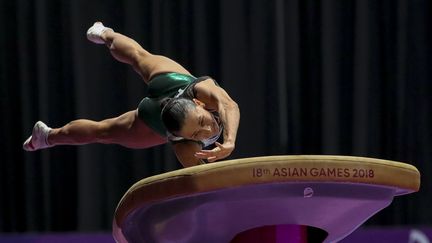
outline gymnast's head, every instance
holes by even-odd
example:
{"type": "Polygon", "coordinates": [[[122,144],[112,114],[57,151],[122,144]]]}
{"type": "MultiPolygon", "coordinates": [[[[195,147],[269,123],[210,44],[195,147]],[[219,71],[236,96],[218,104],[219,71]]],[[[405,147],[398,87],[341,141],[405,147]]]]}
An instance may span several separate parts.
{"type": "Polygon", "coordinates": [[[201,141],[213,137],[219,133],[219,126],[213,114],[205,109],[206,104],[197,99],[189,99],[181,97],[182,98],[168,98],[163,100],[161,104],[162,107],[161,118],[167,130],[175,136],[197,141],[201,141]]]}

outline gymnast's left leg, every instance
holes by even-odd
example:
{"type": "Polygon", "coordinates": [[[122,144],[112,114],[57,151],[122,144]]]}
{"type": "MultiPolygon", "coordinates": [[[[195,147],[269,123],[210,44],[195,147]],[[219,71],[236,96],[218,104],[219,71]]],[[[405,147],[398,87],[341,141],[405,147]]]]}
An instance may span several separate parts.
{"type": "Polygon", "coordinates": [[[148,50],[144,49],[141,45],[131,38],[120,33],[116,32],[112,29],[104,26],[101,22],[96,22],[87,32],[87,38],[91,41],[98,44],[105,44],[111,52],[111,54],[117,61],[128,64],[139,74],[146,83],[155,75],[161,73],[173,72],[190,75],[190,74],[182,65],[167,57],[150,53],[148,50]]]}

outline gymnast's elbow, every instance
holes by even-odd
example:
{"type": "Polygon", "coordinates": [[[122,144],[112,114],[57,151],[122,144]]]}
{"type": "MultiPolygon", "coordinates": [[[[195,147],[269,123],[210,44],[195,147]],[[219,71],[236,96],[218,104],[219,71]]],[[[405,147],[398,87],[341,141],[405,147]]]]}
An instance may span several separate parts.
{"type": "Polygon", "coordinates": [[[228,100],[226,100],[223,104],[223,106],[224,110],[240,114],[240,110],[239,106],[234,100],[230,99],[228,100]]]}
{"type": "Polygon", "coordinates": [[[238,113],[240,113],[240,109],[238,104],[233,100],[231,104],[231,109],[232,109],[238,113]]]}

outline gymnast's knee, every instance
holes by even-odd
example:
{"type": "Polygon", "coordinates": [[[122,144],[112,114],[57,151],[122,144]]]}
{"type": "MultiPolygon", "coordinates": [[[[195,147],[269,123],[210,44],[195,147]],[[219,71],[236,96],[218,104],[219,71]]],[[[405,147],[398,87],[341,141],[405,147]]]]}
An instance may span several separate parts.
{"type": "Polygon", "coordinates": [[[134,112],[129,112],[118,117],[105,120],[98,122],[97,135],[97,139],[99,143],[110,144],[120,144],[127,140],[134,123],[134,112]]]}
{"type": "Polygon", "coordinates": [[[114,122],[107,120],[99,122],[98,123],[95,130],[97,132],[94,134],[95,138],[98,143],[107,144],[117,143],[116,142],[121,134],[121,133],[118,132],[118,124],[117,126],[114,122]]]}

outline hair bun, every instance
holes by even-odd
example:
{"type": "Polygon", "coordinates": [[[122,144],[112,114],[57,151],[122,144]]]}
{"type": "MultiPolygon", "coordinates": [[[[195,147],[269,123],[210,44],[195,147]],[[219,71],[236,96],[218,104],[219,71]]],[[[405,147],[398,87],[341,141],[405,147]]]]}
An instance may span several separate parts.
{"type": "Polygon", "coordinates": [[[161,108],[164,109],[168,103],[169,103],[174,99],[172,98],[165,98],[161,100],[160,105],[161,108]]]}

